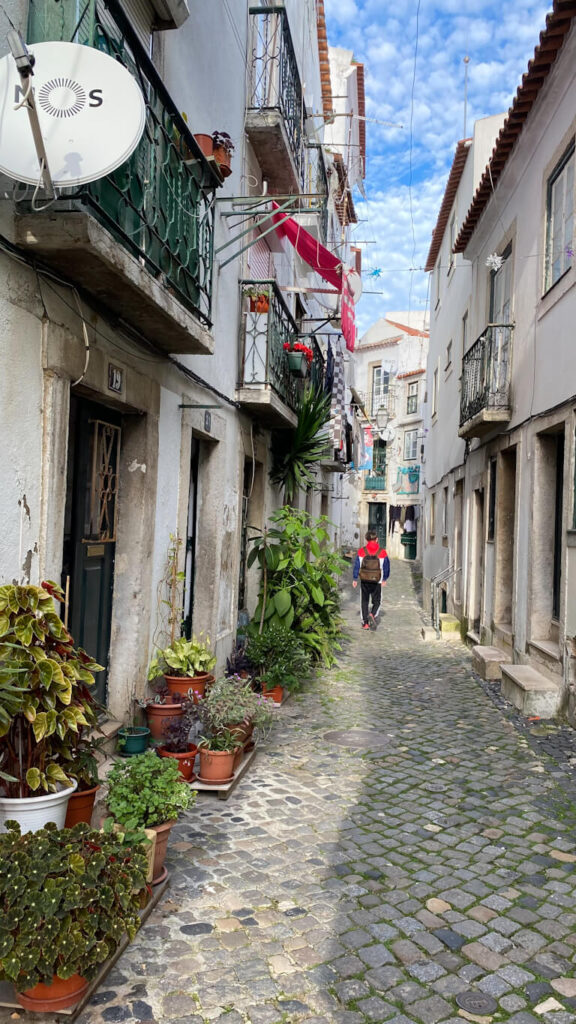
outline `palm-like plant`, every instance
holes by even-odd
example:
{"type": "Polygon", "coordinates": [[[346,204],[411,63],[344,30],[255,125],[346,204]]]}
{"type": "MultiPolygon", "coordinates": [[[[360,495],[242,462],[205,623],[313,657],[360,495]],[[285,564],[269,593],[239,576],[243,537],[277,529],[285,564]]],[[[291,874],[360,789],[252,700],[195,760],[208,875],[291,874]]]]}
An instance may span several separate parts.
{"type": "Polygon", "coordinates": [[[298,421],[296,427],[292,430],[277,432],[273,442],[273,464],[270,474],[271,481],[283,487],[285,502],[291,505],[298,490],[310,487],[314,482],[314,477],[311,471],[312,467],[329,457],[330,451],[330,444],[328,432],[323,429],[329,420],[331,400],[330,395],[313,387],[309,387],[303,393],[298,411],[298,421]]]}

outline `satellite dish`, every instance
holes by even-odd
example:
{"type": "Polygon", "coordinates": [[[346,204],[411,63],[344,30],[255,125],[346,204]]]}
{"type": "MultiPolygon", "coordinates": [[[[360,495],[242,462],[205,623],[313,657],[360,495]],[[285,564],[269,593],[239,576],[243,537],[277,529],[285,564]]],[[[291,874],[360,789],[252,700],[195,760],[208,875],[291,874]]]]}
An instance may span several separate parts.
{"type": "Polygon", "coordinates": [[[355,304],[358,302],[362,294],[362,279],[356,270],[347,270],[346,279],[349,290],[351,301],[355,304]]]}
{"type": "MultiPolygon", "coordinates": [[[[74,43],[47,42],[35,44],[33,50],[35,61],[32,82],[37,113],[53,184],[60,187],[73,187],[104,177],[127,160],[140,141],[145,125],[145,102],[139,87],[129,71],[120,63],[101,51],[74,43]]],[[[14,110],[25,94],[14,58],[10,54],[0,60],[0,170],[13,179],[35,185],[43,177],[25,104],[14,110]]]]}

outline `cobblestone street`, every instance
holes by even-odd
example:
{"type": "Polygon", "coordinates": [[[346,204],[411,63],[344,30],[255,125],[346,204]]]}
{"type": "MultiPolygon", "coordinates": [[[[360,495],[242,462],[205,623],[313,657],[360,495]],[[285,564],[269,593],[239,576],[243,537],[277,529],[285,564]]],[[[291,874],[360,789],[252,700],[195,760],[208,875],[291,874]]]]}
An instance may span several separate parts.
{"type": "Polygon", "coordinates": [[[378,631],[372,634],[360,630],[359,597],[346,580],[344,609],[349,636],[336,667],[319,674],[309,690],[283,705],[272,735],[227,803],[205,793],[173,831],[169,849],[170,889],[79,1018],[80,1023],[135,1021],[181,1024],[275,1024],[279,1022],[429,1024],[462,1019],[567,1024],[576,1019],[576,944],[574,810],[570,764],[573,742],[562,733],[561,757],[552,757],[556,732],[521,720],[471,674],[469,651],[459,643],[423,642],[414,563],[393,561],[378,631]]]}

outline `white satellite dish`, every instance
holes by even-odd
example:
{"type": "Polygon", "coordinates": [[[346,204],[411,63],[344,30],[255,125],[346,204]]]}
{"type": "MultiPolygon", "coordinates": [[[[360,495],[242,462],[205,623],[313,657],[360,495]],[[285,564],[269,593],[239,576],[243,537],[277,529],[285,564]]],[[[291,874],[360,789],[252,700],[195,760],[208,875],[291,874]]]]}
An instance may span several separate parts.
{"type": "Polygon", "coordinates": [[[360,274],[354,270],[349,270],[347,274],[347,282],[349,289],[351,298],[354,304],[358,302],[362,294],[362,280],[360,274]]]}
{"type": "MultiPolygon", "coordinates": [[[[139,87],[129,71],[120,63],[101,51],[74,43],[46,42],[34,44],[34,74],[31,79],[38,118],[52,181],[58,187],[76,186],[104,177],[127,160],[141,139],[145,123],[145,102],[139,87]]],[[[25,104],[16,108],[26,94],[13,56],[9,55],[0,60],[0,170],[13,179],[35,185],[43,177],[25,104]]]]}

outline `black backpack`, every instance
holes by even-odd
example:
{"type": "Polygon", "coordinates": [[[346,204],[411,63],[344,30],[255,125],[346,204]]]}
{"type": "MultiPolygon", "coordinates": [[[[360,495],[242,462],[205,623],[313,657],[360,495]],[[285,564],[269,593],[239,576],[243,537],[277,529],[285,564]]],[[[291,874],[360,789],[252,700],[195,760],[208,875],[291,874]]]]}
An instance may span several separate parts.
{"type": "Polygon", "coordinates": [[[380,561],[378,555],[365,554],[360,569],[359,576],[360,580],[366,582],[380,582],[382,576],[380,561]]]}

